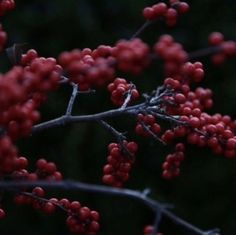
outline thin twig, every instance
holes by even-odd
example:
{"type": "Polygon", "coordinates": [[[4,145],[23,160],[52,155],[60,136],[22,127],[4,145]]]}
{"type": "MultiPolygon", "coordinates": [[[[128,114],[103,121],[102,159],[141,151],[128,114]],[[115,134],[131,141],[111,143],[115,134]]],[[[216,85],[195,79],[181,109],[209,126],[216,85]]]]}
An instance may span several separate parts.
{"type": "Polygon", "coordinates": [[[172,91],[168,89],[164,89],[164,87],[160,87],[160,91],[157,87],[156,91],[154,91],[154,95],[155,94],[152,98],[151,96],[149,103],[152,105],[157,105],[163,102],[163,99],[161,99],[165,96],[172,95],[173,93],[172,91]],[[162,90],[163,89],[165,90],[162,90]]]}
{"type": "Polygon", "coordinates": [[[118,142],[121,148],[121,151],[126,155],[124,156],[130,159],[133,159],[134,156],[129,151],[124,144],[124,140],[126,140],[126,136],[123,133],[119,132],[113,127],[106,122],[102,120],[98,122],[101,124],[109,131],[114,135],[118,142]]]}
{"type": "Polygon", "coordinates": [[[142,193],[144,197],[146,197],[151,193],[151,189],[149,188],[147,188],[143,190],[142,193]]]}
{"type": "Polygon", "coordinates": [[[66,77],[62,75],[61,76],[61,81],[60,79],[59,84],[65,84],[69,82],[69,79],[66,77]]]}
{"type": "Polygon", "coordinates": [[[121,109],[122,109],[126,108],[130,101],[132,96],[132,89],[136,88],[135,87],[134,83],[133,85],[132,83],[129,90],[128,90],[126,98],[124,102],[120,108],[121,109]]]}
{"type": "Polygon", "coordinates": [[[72,92],[67,108],[66,112],[66,116],[70,116],[72,112],[73,106],[77,96],[78,92],[78,85],[76,84],[72,84],[73,89],[72,92]]]}
{"type": "MultiPolygon", "coordinates": [[[[218,46],[212,46],[208,47],[194,51],[190,52],[186,52],[188,55],[187,61],[197,61],[195,60],[203,57],[208,56],[209,56],[213,55],[222,51],[222,47],[218,46]]],[[[150,58],[152,61],[156,60],[160,60],[161,58],[161,57],[154,53],[152,53],[150,54],[150,58]]]]}
{"type": "Polygon", "coordinates": [[[32,193],[26,192],[21,192],[23,193],[19,193],[21,194],[32,198],[38,201],[43,202],[45,203],[50,202],[55,206],[62,210],[63,211],[68,213],[68,212],[63,206],[58,203],[51,201],[48,199],[37,196],[32,193]]]}
{"type": "Polygon", "coordinates": [[[84,91],[79,91],[78,89],[77,93],[80,94],[95,94],[96,92],[97,91],[93,89],[89,89],[84,91]]]}
{"type": "Polygon", "coordinates": [[[166,143],[153,132],[144,122],[139,122],[142,126],[145,131],[149,134],[157,141],[163,144],[164,145],[166,145],[166,143]]]}
{"type": "Polygon", "coordinates": [[[113,127],[106,122],[102,120],[100,120],[99,123],[103,126],[110,132],[112,133],[119,142],[121,142],[126,139],[125,135],[123,133],[119,132],[113,127]]]}
{"type": "Polygon", "coordinates": [[[161,221],[162,215],[162,211],[158,208],[157,207],[155,219],[154,221],[153,228],[151,235],[156,235],[159,230],[159,226],[161,221]]]}
{"type": "Polygon", "coordinates": [[[188,59],[190,60],[194,60],[198,58],[207,56],[215,54],[220,52],[221,50],[222,52],[222,48],[219,46],[212,46],[210,47],[204,48],[199,50],[188,53],[188,59]]]}
{"type": "Polygon", "coordinates": [[[138,36],[148,27],[154,22],[152,21],[147,20],[146,22],[145,20],[145,23],[132,35],[130,39],[136,38],[138,36]]]}
{"type": "Polygon", "coordinates": [[[176,124],[185,126],[189,124],[181,120],[177,117],[169,115],[165,113],[163,113],[157,112],[160,110],[155,108],[156,107],[152,107],[147,109],[151,114],[160,119],[170,122],[172,122],[176,124]]]}

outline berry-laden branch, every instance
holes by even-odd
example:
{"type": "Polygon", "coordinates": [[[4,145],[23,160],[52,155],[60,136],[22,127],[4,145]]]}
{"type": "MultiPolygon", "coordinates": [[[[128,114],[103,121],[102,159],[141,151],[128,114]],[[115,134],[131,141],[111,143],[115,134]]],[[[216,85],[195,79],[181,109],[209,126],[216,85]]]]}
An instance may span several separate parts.
{"type": "MultiPolygon", "coordinates": [[[[150,209],[156,214],[156,219],[155,224],[159,224],[160,220],[160,214],[170,219],[170,220],[178,225],[182,226],[193,234],[200,235],[220,235],[219,230],[215,229],[207,231],[204,231],[196,227],[184,220],[180,218],[165,208],[165,205],[148,197],[142,192],[137,191],[129,189],[111,188],[111,187],[96,185],[89,184],[73,181],[62,181],[58,182],[38,181],[33,182],[21,181],[2,182],[0,184],[0,189],[9,190],[9,191],[13,190],[13,191],[17,190],[21,191],[22,188],[41,187],[47,189],[55,189],[75,191],[83,191],[93,193],[97,193],[107,195],[113,195],[121,197],[125,197],[136,200],[145,205],[150,209]]],[[[35,198],[33,194],[25,193],[29,196],[35,198]]],[[[39,198],[44,201],[48,203],[48,200],[43,199],[39,198]]]]}
{"type": "MultiPolygon", "coordinates": [[[[46,199],[44,189],[77,190],[108,195],[114,195],[136,199],[151,209],[155,215],[153,226],[147,226],[144,230],[144,235],[161,235],[159,229],[162,217],[166,217],[177,224],[194,234],[205,235],[216,235],[220,232],[216,230],[203,231],[175,215],[162,204],[148,197],[146,193],[128,189],[121,189],[129,178],[131,170],[137,157],[138,145],[135,140],[128,140],[129,134],[135,134],[145,138],[153,138],[166,147],[174,148],[165,158],[160,175],[165,179],[171,179],[177,177],[180,173],[181,164],[187,156],[188,144],[210,148],[213,153],[222,155],[228,158],[234,158],[236,154],[236,121],[227,115],[215,114],[209,114],[208,110],[213,106],[212,90],[197,85],[204,79],[204,65],[195,59],[208,55],[214,64],[221,64],[225,59],[236,55],[236,43],[232,41],[226,41],[221,33],[214,32],[208,36],[209,47],[189,54],[171,35],[161,35],[152,47],[137,37],[151,24],[158,24],[161,20],[169,27],[176,25],[178,17],[188,12],[189,8],[187,3],[177,0],[170,0],[166,3],[160,2],[143,10],[143,16],[146,20],[142,27],[128,40],[120,40],[111,46],[101,45],[94,49],[76,49],[61,53],[57,59],[51,57],[47,58],[39,56],[36,50],[31,49],[22,54],[22,44],[16,44],[8,50],[8,55],[15,64],[6,74],[0,74],[0,190],[13,192],[15,204],[27,204],[45,213],[53,213],[57,208],[63,210],[67,216],[66,223],[71,233],[82,235],[97,235],[99,228],[99,213],[81,205],[79,201],[72,202],[68,199],[46,199]],[[22,137],[28,137],[41,131],[71,123],[80,123],[83,122],[95,122],[103,127],[115,137],[116,141],[107,145],[107,161],[103,169],[102,182],[110,187],[63,180],[62,175],[55,163],[40,158],[36,163],[35,171],[28,170],[28,158],[21,156],[16,147],[16,141],[22,137]],[[117,107],[102,112],[86,115],[72,115],[73,107],[78,94],[89,93],[106,86],[112,104],[117,107]],[[117,72],[136,76],[147,70],[150,64],[156,59],[163,62],[164,83],[151,92],[140,95],[139,91],[133,82],[116,76],[117,72]],[[65,85],[72,85],[72,93],[65,113],[61,116],[39,124],[40,116],[40,107],[47,99],[47,95],[65,85]],[[114,119],[128,114],[134,125],[123,132],[117,131],[115,127],[109,124],[114,119]],[[164,120],[167,125],[162,125],[164,120]]],[[[8,11],[14,8],[15,4],[13,0],[2,0],[0,4],[0,15],[4,15],[8,11]]],[[[0,24],[0,49],[2,51],[7,40],[7,35],[0,24]]],[[[5,217],[5,211],[0,207],[0,218],[5,217]]]]}

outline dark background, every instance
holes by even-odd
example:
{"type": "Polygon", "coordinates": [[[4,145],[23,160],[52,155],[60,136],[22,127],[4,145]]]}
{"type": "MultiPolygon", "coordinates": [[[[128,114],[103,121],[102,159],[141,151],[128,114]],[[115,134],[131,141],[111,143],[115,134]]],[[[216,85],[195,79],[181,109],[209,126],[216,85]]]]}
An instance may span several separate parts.
{"type": "MultiPolygon", "coordinates": [[[[151,188],[151,197],[158,200],[173,204],[175,213],[203,229],[218,227],[222,230],[222,235],[234,235],[236,231],[235,211],[236,185],[236,159],[229,160],[221,156],[216,156],[206,149],[199,149],[192,146],[187,147],[187,157],[182,165],[180,177],[171,181],[161,179],[161,164],[167,153],[173,150],[173,146],[164,147],[152,140],[137,138],[132,132],[134,121],[126,118],[117,118],[110,121],[120,131],[130,130],[128,137],[141,142],[136,162],[129,181],[124,187],[140,190],[151,188]]],[[[17,7],[14,11],[7,14],[2,20],[4,27],[9,34],[9,47],[16,43],[28,43],[29,47],[37,49],[40,55],[57,57],[60,52],[71,49],[88,47],[95,48],[101,44],[113,45],[118,39],[124,38],[128,39],[144,21],[141,15],[142,8],[157,1],[129,0],[74,0],[26,1],[16,1],[17,7]]],[[[33,166],[35,160],[42,156],[57,163],[65,178],[91,183],[101,184],[102,168],[106,161],[106,146],[115,139],[96,123],[80,123],[52,129],[22,140],[18,144],[20,153],[28,158],[33,166]]],[[[189,13],[181,18],[176,28],[168,29],[161,22],[148,28],[140,37],[152,46],[162,33],[170,33],[189,51],[194,51],[200,48],[207,47],[207,38],[210,32],[217,31],[224,33],[227,39],[236,39],[236,1],[204,0],[188,1],[192,7],[189,13]]],[[[80,200],[82,204],[97,210],[101,213],[101,230],[98,234],[105,235],[132,234],[141,235],[144,225],[153,223],[153,214],[141,204],[130,199],[66,191],[49,191],[48,196],[68,197],[72,200],[80,200]]],[[[60,212],[50,216],[37,212],[26,206],[17,207],[11,203],[10,195],[6,194],[3,201],[3,206],[8,214],[7,218],[0,222],[0,233],[6,235],[27,235],[31,234],[38,235],[46,234],[55,235],[69,234],[64,223],[65,216],[60,212]]],[[[235,59],[231,59],[219,67],[212,66],[207,56],[203,61],[206,68],[206,79],[202,82],[202,87],[209,87],[213,90],[215,104],[211,113],[219,112],[230,115],[235,119],[236,91],[235,59]]],[[[86,114],[99,112],[112,108],[108,95],[105,90],[100,90],[94,95],[80,95],[75,105],[74,114],[86,114]]],[[[48,120],[62,115],[65,111],[71,88],[65,87],[49,96],[48,101],[42,107],[42,120],[48,120]]],[[[153,89],[163,81],[160,63],[156,63],[139,77],[126,76],[138,86],[140,91],[147,92],[153,89]]],[[[187,235],[191,233],[175,225],[164,218],[161,228],[165,235],[187,235]]],[[[5,71],[11,66],[4,52],[0,57],[1,71],[5,71]]]]}

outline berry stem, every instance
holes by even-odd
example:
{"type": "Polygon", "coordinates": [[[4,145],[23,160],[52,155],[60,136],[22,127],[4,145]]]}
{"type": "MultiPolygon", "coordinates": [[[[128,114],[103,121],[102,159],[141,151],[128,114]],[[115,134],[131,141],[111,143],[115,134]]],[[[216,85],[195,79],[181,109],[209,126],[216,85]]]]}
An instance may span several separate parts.
{"type": "Polygon", "coordinates": [[[188,55],[189,60],[195,60],[195,59],[207,56],[218,53],[218,52],[222,51],[222,48],[219,46],[213,46],[205,48],[195,51],[191,52],[188,55]]]}
{"type": "Polygon", "coordinates": [[[62,210],[63,211],[68,213],[68,209],[67,211],[63,206],[58,203],[56,203],[52,201],[51,201],[48,199],[37,196],[32,193],[26,192],[21,192],[21,194],[32,198],[38,201],[45,203],[50,202],[56,207],[62,210]]]}
{"type": "Polygon", "coordinates": [[[147,27],[149,27],[152,23],[153,25],[153,21],[148,20],[146,21],[145,21],[141,27],[132,35],[130,39],[136,38],[138,36],[144,31],[145,31],[147,27]]]}
{"type": "Polygon", "coordinates": [[[144,130],[148,133],[157,141],[163,144],[164,145],[166,145],[166,143],[153,132],[144,122],[139,122],[142,126],[144,130]]]}
{"type": "Polygon", "coordinates": [[[100,120],[99,123],[106,129],[114,135],[118,141],[119,142],[121,142],[126,139],[125,135],[120,132],[119,132],[113,127],[106,122],[102,120],[100,120]]]}
{"type": "Polygon", "coordinates": [[[158,208],[157,207],[155,219],[154,221],[153,228],[151,235],[156,235],[159,229],[159,225],[161,221],[162,215],[162,211],[158,208]]]}

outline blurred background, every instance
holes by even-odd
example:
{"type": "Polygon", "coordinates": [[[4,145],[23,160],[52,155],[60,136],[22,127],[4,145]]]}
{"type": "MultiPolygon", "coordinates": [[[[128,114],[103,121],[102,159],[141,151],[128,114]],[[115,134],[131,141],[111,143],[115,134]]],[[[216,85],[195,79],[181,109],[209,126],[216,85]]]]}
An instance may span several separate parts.
{"type": "MultiPolygon", "coordinates": [[[[202,229],[220,228],[223,235],[234,235],[236,231],[235,215],[236,207],[235,201],[236,195],[236,160],[214,155],[207,149],[200,149],[189,145],[186,158],[181,167],[181,175],[174,180],[166,181],[161,178],[161,165],[167,154],[172,151],[174,146],[164,147],[153,140],[137,138],[132,132],[135,122],[126,117],[109,120],[120,131],[129,131],[128,138],[136,140],[140,143],[136,162],[130,176],[130,180],[124,186],[136,190],[151,189],[151,197],[162,202],[173,204],[175,213],[202,229]]],[[[17,8],[2,18],[3,25],[9,36],[8,47],[16,43],[28,43],[29,48],[35,48],[40,55],[57,57],[62,51],[85,47],[94,48],[101,44],[113,45],[117,40],[123,38],[128,39],[144,22],[141,13],[144,7],[156,3],[156,1],[132,0],[69,0],[65,1],[59,0],[44,1],[34,0],[16,1],[17,8]]],[[[71,179],[89,183],[101,184],[102,168],[106,162],[107,152],[106,146],[115,139],[96,123],[80,123],[45,131],[26,139],[22,139],[17,143],[21,154],[29,158],[33,169],[35,160],[43,156],[51,161],[55,161],[66,179],[71,179]]],[[[226,39],[236,39],[236,0],[199,0],[189,2],[191,8],[189,13],[181,17],[176,27],[169,29],[161,22],[151,26],[140,37],[152,46],[161,34],[169,33],[190,52],[207,46],[207,38],[210,32],[219,31],[223,33],[226,39]]],[[[47,197],[67,197],[73,200],[79,200],[82,204],[101,212],[101,229],[98,235],[141,235],[144,226],[153,223],[153,215],[147,208],[136,201],[124,198],[78,192],[62,191],[48,191],[47,197]]],[[[64,223],[65,217],[62,212],[49,216],[36,211],[26,206],[17,207],[13,204],[7,194],[3,201],[8,217],[0,222],[0,233],[4,235],[40,235],[44,234],[57,235],[69,234],[64,223]]],[[[202,87],[210,87],[214,93],[214,106],[210,113],[220,112],[231,115],[234,119],[236,115],[236,82],[235,59],[231,59],[219,67],[212,66],[208,56],[202,60],[206,69],[206,78],[202,83],[202,87]]],[[[107,110],[113,108],[105,89],[101,89],[94,95],[80,95],[74,107],[74,114],[90,114],[107,110]]],[[[71,88],[66,86],[61,88],[49,96],[47,101],[42,107],[42,121],[58,117],[64,113],[70,96],[71,88]]],[[[156,88],[163,80],[161,65],[157,63],[138,77],[127,76],[126,78],[132,80],[141,92],[148,92],[156,88]]],[[[190,235],[191,233],[163,218],[161,229],[165,235],[190,235]]],[[[0,56],[1,71],[7,71],[11,65],[4,52],[0,56]]]]}

